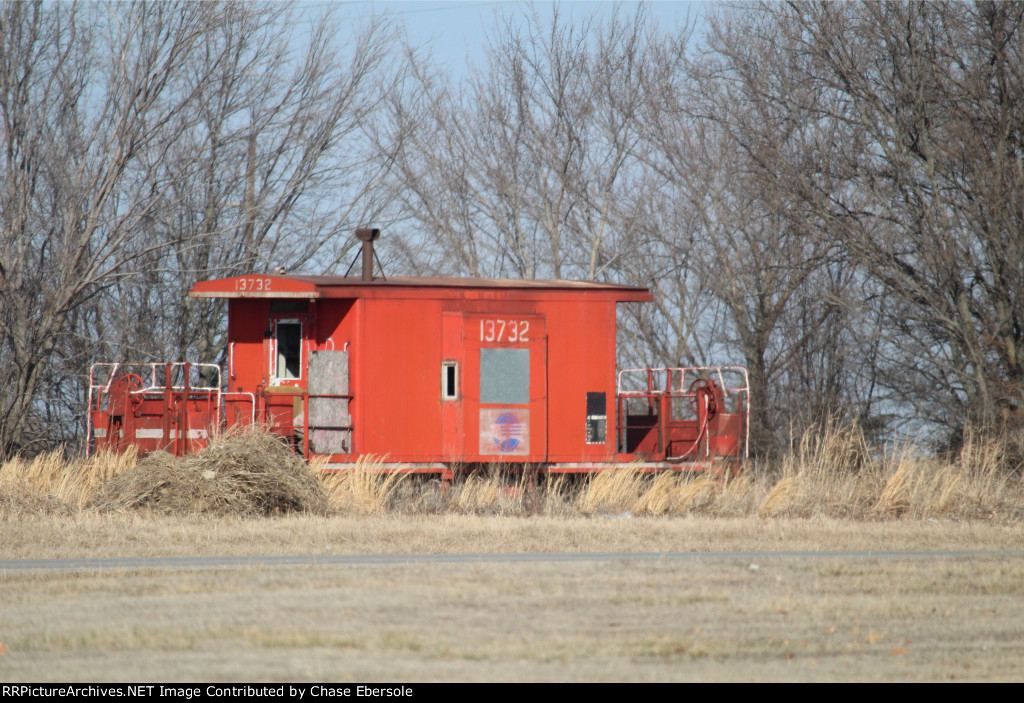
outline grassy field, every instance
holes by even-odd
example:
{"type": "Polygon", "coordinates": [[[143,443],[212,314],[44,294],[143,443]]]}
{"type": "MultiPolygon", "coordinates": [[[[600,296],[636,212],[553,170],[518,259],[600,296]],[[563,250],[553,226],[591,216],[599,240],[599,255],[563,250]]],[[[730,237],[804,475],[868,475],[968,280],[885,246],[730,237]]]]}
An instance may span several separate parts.
{"type": "Polygon", "coordinates": [[[868,550],[981,550],[971,556],[916,558],[790,558],[770,556],[703,561],[418,564],[343,567],[49,572],[0,572],[0,681],[38,680],[481,681],[1022,680],[1024,639],[1024,555],[985,555],[984,551],[1024,549],[1024,492],[1005,445],[980,439],[957,458],[945,460],[905,451],[874,457],[854,432],[838,430],[808,439],[778,463],[727,481],[698,476],[647,477],[625,468],[573,484],[556,480],[536,487],[497,472],[439,490],[438,484],[382,474],[369,465],[351,474],[323,478],[262,444],[243,452],[215,448],[204,463],[101,457],[85,463],[52,455],[0,466],[0,559],[119,556],[397,553],[868,550]]]}
{"type": "MultiPolygon", "coordinates": [[[[659,561],[566,563],[428,564],[290,569],[247,569],[0,574],[1,680],[9,680],[480,681],[1022,680],[1024,639],[1024,558],[981,556],[952,559],[804,559],[772,557],[701,562],[659,561]]],[[[1020,531],[952,524],[867,525],[866,535],[827,520],[667,518],[640,518],[630,521],[535,518],[454,516],[439,518],[337,518],[284,518],[258,522],[223,519],[181,528],[158,518],[131,523],[136,536],[104,548],[101,539],[109,531],[125,536],[127,523],[68,522],[67,529],[84,528],[89,537],[59,539],[57,553],[126,554],[183,553],[194,536],[200,552],[465,551],[517,549],[744,548],[770,549],[821,546],[994,548],[1020,545],[1020,531]]]]}

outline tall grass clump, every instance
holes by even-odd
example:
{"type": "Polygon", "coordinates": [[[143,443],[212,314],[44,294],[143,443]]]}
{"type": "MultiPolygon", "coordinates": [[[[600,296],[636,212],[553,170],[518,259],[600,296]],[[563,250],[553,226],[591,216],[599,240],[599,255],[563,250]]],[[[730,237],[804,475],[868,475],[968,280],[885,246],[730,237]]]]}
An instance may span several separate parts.
{"type": "Polygon", "coordinates": [[[11,517],[26,513],[45,514],[64,514],[84,508],[99,488],[116,476],[134,467],[137,463],[137,450],[133,447],[120,454],[108,451],[101,451],[86,459],[67,458],[63,451],[44,452],[29,460],[17,456],[0,465],[0,514],[11,517]]]}
{"type": "MultiPolygon", "coordinates": [[[[318,471],[319,479],[326,493],[329,505],[335,510],[342,512],[352,512],[364,514],[383,514],[393,507],[393,499],[401,485],[411,476],[409,472],[401,469],[385,471],[383,466],[385,458],[372,455],[366,455],[359,458],[354,468],[342,471],[332,472],[318,471]]],[[[314,471],[319,470],[322,465],[314,462],[313,467],[314,471]]]]}
{"type": "Polygon", "coordinates": [[[653,473],[646,472],[635,464],[590,474],[574,499],[577,512],[586,515],[601,514],[662,515],[702,514],[707,515],[737,515],[748,514],[752,511],[753,483],[745,476],[730,477],[727,473],[676,471],[653,473]]]}
{"type": "Polygon", "coordinates": [[[761,477],[765,496],[756,510],[761,517],[801,517],[822,516],[859,519],[926,518],[976,519],[981,518],[1019,519],[1024,501],[1024,491],[1019,468],[1010,465],[1007,436],[973,429],[965,430],[960,452],[943,456],[931,454],[910,443],[893,446],[886,451],[872,451],[857,423],[841,424],[830,422],[805,433],[778,462],[761,477]]]}
{"type": "Polygon", "coordinates": [[[520,468],[502,464],[491,464],[482,471],[459,476],[452,482],[444,509],[448,512],[485,515],[523,516],[538,514],[561,514],[567,512],[567,480],[563,477],[543,477],[530,466],[520,468]]]}
{"type": "Polygon", "coordinates": [[[793,441],[789,452],[772,460],[753,460],[738,477],[711,472],[669,471],[650,474],[639,463],[620,466],[582,476],[556,477],[539,475],[513,467],[492,466],[483,471],[460,475],[442,489],[438,481],[404,481],[405,474],[386,473],[378,460],[364,459],[353,469],[323,478],[335,509],[365,513],[424,512],[525,516],[534,514],[600,516],[634,515],[661,516],[686,515],[809,518],[815,516],[867,520],[925,517],[1019,519],[1024,507],[1021,474],[1007,469],[1006,442],[979,432],[966,432],[962,451],[953,457],[939,458],[907,443],[886,451],[871,446],[858,424],[829,421],[809,430],[793,441]]]}
{"type": "Polygon", "coordinates": [[[622,467],[618,467],[590,474],[576,497],[575,505],[579,513],[586,515],[597,514],[632,512],[647,487],[644,473],[634,463],[622,467]]]}
{"type": "Polygon", "coordinates": [[[1004,434],[969,428],[964,431],[960,452],[945,456],[930,456],[909,447],[887,456],[887,479],[873,510],[880,515],[912,518],[945,517],[956,519],[1019,519],[1024,508],[1024,487],[1019,466],[1012,465],[1010,439],[1004,434]]]}
{"type": "Polygon", "coordinates": [[[803,433],[798,442],[793,442],[789,452],[780,459],[774,471],[768,469],[760,480],[767,482],[774,480],[756,511],[763,517],[810,517],[816,515],[826,515],[832,517],[852,517],[865,515],[875,503],[881,487],[884,483],[881,466],[872,455],[871,449],[860,426],[855,423],[840,424],[834,421],[828,421],[803,433]]]}

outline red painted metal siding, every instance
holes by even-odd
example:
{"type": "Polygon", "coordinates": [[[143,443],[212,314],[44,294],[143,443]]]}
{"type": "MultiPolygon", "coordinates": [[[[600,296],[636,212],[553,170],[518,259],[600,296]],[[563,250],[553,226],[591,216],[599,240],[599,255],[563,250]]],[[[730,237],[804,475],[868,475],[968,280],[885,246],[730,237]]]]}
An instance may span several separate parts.
{"type": "Polygon", "coordinates": [[[228,390],[254,392],[265,376],[265,365],[263,356],[264,334],[267,329],[267,322],[269,307],[269,299],[231,299],[228,306],[229,369],[228,374],[228,390]]]}
{"type": "Polygon", "coordinates": [[[440,371],[441,301],[425,300],[410,301],[381,299],[365,299],[362,341],[356,348],[358,355],[351,367],[358,380],[353,421],[355,428],[355,450],[359,453],[387,454],[391,460],[404,461],[414,460],[440,461],[440,371]]]}
{"type": "Polygon", "coordinates": [[[333,455],[333,461],[349,461],[362,454],[386,455],[391,462],[572,462],[609,460],[616,453],[614,434],[616,302],[649,300],[646,290],[597,284],[417,279],[369,284],[329,277],[254,277],[199,283],[192,295],[229,297],[230,391],[268,391],[266,403],[278,425],[286,425],[306,409],[300,397],[292,404],[290,393],[306,388],[308,353],[318,350],[348,351],[352,455],[333,455]],[[302,367],[299,379],[274,378],[276,326],[302,324],[302,367]],[[587,395],[604,398],[608,419],[603,441],[587,442],[587,395]],[[457,379],[454,396],[447,399],[446,373],[457,379]]]}
{"type": "MultiPolygon", "coordinates": [[[[586,393],[604,392],[611,408],[615,391],[615,301],[600,297],[590,300],[533,301],[497,300],[365,299],[364,343],[353,347],[352,370],[357,379],[353,415],[357,453],[387,453],[393,461],[550,461],[603,460],[614,454],[614,436],[607,432],[605,444],[585,443],[586,393]],[[502,409],[502,403],[481,402],[481,349],[522,349],[529,353],[529,403],[508,403],[508,408],[529,410],[529,451],[525,454],[481,453],[481,411],[502,409]],[[442,367],[446,360],[458,364],[458,392],[455,400],[442,400],[442,367]],[[517,341],[514,336],[528,325],[528,342],[517,341]],[[502,323],[506,332],[498,338],[502,323]]],[[[320,304],[325,309],[331,302],[323,299],[320,304]]]]}
{"type": "Polygon", "coordinates": [[[614,432],[606,432],[605,444],[587,444],[585,440],[586,418],[586,396],[588,392],[604,392],[610,409],[615,397],[615,340],[616,328],[615,303],[606,299],[586,299],[554,302],[544,306],[548,313],[549,345],[549,433],[550,437],[549,460],[554,461],[602,461],[615,454],[614,432]]]}

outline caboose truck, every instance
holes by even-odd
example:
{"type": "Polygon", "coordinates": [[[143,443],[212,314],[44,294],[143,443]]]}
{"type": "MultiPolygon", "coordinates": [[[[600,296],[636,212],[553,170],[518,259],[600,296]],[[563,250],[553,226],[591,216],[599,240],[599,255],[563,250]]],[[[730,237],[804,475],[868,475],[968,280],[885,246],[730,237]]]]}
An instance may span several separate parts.
{"type": "Polygon", "coordinates": [[[290,440],[306,458],[324,458],[327,469],[351,469],[361,455],[386,456],[385,468],[437,473],[448,479],[455,472],[493,463],[548,472],[589,472],[628,462],[649,471],[669,469],[734,470],[748,457],[749,392],[746,370],[740,367],[692,367],[616,370],[616,304],[653,301],[647,288],[593,282],[375,277],[373,245],[380,233],[376,228],[355,231],[362,244],[362,276],[251,275],[197,282],[188,294],[196,298],[228,298],[227,374],[216,365],[192,363],[149,364],[95,363],[90,374],[88,432],[92,448],[121,450],[135,445],[142,455],[160,448],[180,456],[203,448],[211,433],[233,426],[258,424],[290,440]]]}

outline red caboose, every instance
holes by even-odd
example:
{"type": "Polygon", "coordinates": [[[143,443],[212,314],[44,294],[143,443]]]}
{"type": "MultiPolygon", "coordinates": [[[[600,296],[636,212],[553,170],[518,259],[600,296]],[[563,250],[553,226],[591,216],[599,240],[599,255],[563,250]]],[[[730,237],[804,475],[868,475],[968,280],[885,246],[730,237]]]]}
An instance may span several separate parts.
{"type": "Polygon", "coordinates": [[[258,423],[287,438],[307,457],[327,457],[328,468],[347,468],[362,455],[386,455],[389,465],[442,473],[488,463],[539,467],[548,471],[589,471],[628,461],[640,461],[651,469],[746,458],[748,403],[746,372],[738,367],[616,370],[616,305],[653,300],[647,288],[593,282],[373,277],[373,247],[379,230],[358,230],[363,246],[362,276],[251,275],[196,283],[189,296],[228,298],[228,369],[222,384],[217,366],[204,372],[197,364],[149,365],[146,374],[123,373],[137,365],[96,365],[91,386],[91,433],[96,447],[136,445],[144,452],[163,447],[179,454],[202,448],[209,433],[223,426],[258,423]]]}

